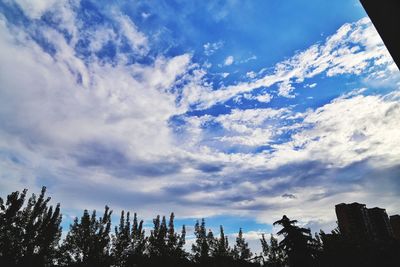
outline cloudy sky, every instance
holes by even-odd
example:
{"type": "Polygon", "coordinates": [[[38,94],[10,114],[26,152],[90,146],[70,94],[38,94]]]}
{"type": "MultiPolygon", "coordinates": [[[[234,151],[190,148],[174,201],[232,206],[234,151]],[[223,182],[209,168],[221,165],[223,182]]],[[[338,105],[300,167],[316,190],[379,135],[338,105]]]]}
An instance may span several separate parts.
{"type": "Polygon", "coordinates": [[[335,227],[334,205],[341,202],[359,202],[386,208],[389,214],[400,213],[400,73],[358,0],[325,1],[321,0],[213,1],[156,0],[152,1],[24,0],[1,0],[0,5],[0,195],[27,188],[36,193],[44,184],[55,202],[62,202],[65,224],[85,208],[101,210],[106,203],[117,213],[122,209],[138,212],[139,217],[148,220],[157,214],[176,213],[178,223],[194,224],[195,219],[205,217],[210,228],[217,228],[220,223],[232,234],[242,226],[249,239],[256,240],[261,232],[274,232],[271,223],[285,214],[316,231],[335,227]]]}

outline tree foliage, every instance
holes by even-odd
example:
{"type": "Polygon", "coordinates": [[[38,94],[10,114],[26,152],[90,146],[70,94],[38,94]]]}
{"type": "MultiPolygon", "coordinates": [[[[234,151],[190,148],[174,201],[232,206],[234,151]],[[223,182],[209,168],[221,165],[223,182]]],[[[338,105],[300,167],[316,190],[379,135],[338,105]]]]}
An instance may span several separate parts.
{"type": "Polygon", "coordinates": [[[233,255],[236,260],[241,260],[241,261],[245,260],[245,261],[250,259],[252,256],[252,252],[251,252],[247,242],[246,242],[244,237],[243,236],[243,232],[241,227],[239,230],[238,236],[236,238],[236,244],[234,247],[233,251],[233,255]]]}
{"type": "Polygon", "coordinates": [[[204,262],[210,257],[211,253],[211,248],[214,247],[214,237],[211,231],[207,234],[204,217],[201,221],[201,224],[198,220],[195,225],[194,232],[196,240],[195,241],[193,245],[192,243],[192,249],[194,260],[199,263],[204,262]]]}
{"type": "Polygon", "coordinates": [[[274,225],[279,225],[283,227],[277,234],[283,236],[283,240],[279,243],[279,247],[285,251],[288,256],[289,264],[291,266],[312,266],[312,246],[311,248],[312,237],[309,229],[299,227],[295,225],[298,222],[295,220],[290,220],[285,214],[281,220],[274,222],[274,225]]]}
{"type": "Polygon", "coordinates": [[[16,191],[7,196],[6,203],[0,197],[0,260],[3,266],[33,266],[37,265],[42,266],[51,266],[57,250],[57,246],[61,236],[61,229],[60,225],[61,221],[60,206],[58,203],[55,208],[49,204],[50,198],[45,196],[46,191],[46,187],[43,187],[39,196],[32,194],[24,207],[27,191],[26,189],[21,192],[16,191]]]}
{"type": "Polygon", "coordinates": [[[61,256],[59,264],[63,266],[100,266],[109,266],[111,260],[110,253],[110,243],[111,217],[112,211],[106,206],[102,217],[97,218],[95,209],[91,214],[85,209],[80,220],[76,217],[61,247],[61,256]]]}
{"type": "Polygon", "coordinates": [[[287,256],[283,248],[278,245],[278,240],[271,233],[271,235],[269,243],[266,239],[264,234],[262,234],[261,242],[263,253],[265,257],[265,261],[267,266],[274,267],[281,267],[286,266],[287,262],[287,256]]]}

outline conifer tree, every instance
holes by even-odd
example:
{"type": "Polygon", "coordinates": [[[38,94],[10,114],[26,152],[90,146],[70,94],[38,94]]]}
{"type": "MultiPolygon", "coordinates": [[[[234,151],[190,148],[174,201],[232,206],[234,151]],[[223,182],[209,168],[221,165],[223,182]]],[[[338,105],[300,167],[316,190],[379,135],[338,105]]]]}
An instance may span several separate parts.
{"type": "Polygon", "coordinates": [[[140,220],[140,222],[138,222],[137,215],[138,214],[134,213],[133,226],[132,224],[131,235],[130,252],[130,256],[138,257],[140,258],[144,256],[144,253],[146,248],[146,244],[147,240],[145,236],[145,231],[143,228],[143,220],[140,220]]]}
{"type": "Polygon", "coordinates": [[[182,226],[182,230],[180,235],[175,232],[174,225],[174,220],[175,216],[174,213],[171,213],[168,225],[167,238],[167,244],[168,254],[169,256],[178,260],[185,258],[186,254],[183,248],[185,241],[186,232],[185,225],[182,226]]]}
{"type": "Polygon", "coordinates": [[[174,253],[174,251],[178,244],[178,236],[176,232],[175,234],[174,223],[174,213],[171,213],[168,225],[167,236],[167,246],[170,253],[174,253]]]}
{"type": "Polygon", "coordinates": [[[115,228],[115,233],[113,236],[112,253],[113,261],[116,266],[129,266],[134,264],[138,264],[143,261],[146,242],[145,233],[143,229],[143,221],[138,222],[136,212],[134,215],[132,225],[130,219],[130,214],[128,211],[125,218],[125,212],[122,210],[120,218],[119,226],[115,228]]]}
{"type": "Polygon", "coordinates": [[[236,239],[236,245],[234,246],[233,253],[235,259],[243,261],[248,260],[252,257],[252,254],[249,249],[248,244],[243,236],[242,228],[240,228],[239,231],[238,235],[236,239]]]}
{"type": "Polygon", "coordinates": [[[209,258],[210,254],[210,241],[214,241],[214,238],[211,231],[207,234],[204,217],[201,221],[201,225],[198,220],[195,225],[194,233],[196,238],[196,240],[194,244],[192,244],[192,250],[195,262],[203,262],[207,260],[209,258]]]}
{"type": "Polygon", "coordinates": [[[227,236],[225,236],[223,227],[221,224],[220,229],[220,236],[219,238],[215,240],[215,246],[213,250],[213,256],[216,257],[226,257],[231,255],[231,253],[229,245],[227,236]]]}
{"type": "Polygon", "coordinates": [[[185,225],[182,225],[181,233],[178,239],[178,247],[177,249],[178,255],[181,259],[182,258],[186,259],[187,255],[186,251],[184,250],[184,246],[186,243],[186,229],[185,225]]]}
{"type": "Polygon", "coordinates": [[[211,229],[209,229],[207,234],[206,239],[207,246],[209,250],[209,257],[214,256],[215,252],[217,249],[218,244],[217,243],[217,239],[215,238],[213,233],[211,229]]]}
{"type": "Polygon", "coordinates": [[[158,215],[153,221],[154,226],[153,229],[150,234],[148,241],[148,248],[149,256],[152,257],[162,257],[167,255],[168,251],[167,244],[166,246],[167,234],[167,230],[166,219],[164,215],[160,221],[160,216],[158,215]]]}
{"type": "Polygon", "coordinates": [[[113,235],[112,256],[114,260],[114,264],[117,266],[124,266],[127,260],[129,254],[129,250],[132,237],[131,236],[130,214],[128,211],[125,219],[125,212],[123,209],[121,212],[119,226],[115,228],[115,234],[113,235]]]}
{"type": "Polygon", "coordinates": [[[282,219],[275,222],[274,221],[274,225],[278,224],[283,227],[278,233],[278,235],[283,235],[283,240],[279,243],[279,247],[285,251],[288,256],[289,266],[293,267],[300,266],[310,266],[312,263],[312,252],[311,245],[312,237],[309,229],[301,228],[294,224],[298,222],[295,220],[290,220],[285,214],[282,219]]]}
{"type": "Polygon", "coordinates": [[[74,223],[70,226],[70,230],[67,235],[64,241],[61,249],[62,255],[60,259],[60,265],[69,266],[97,266],[101,267],[110,265],[110,254],[109,256],[110,244],[111,216],[112,211],[106,206],[103,216],[97,219],[96,216],[96,211],[93,211],[91,215],[85,210],[81,219],[75,218],[74,223]]]}
{"type": "Polygon", "coordinates": [[[278,240],[271,234],[270,240],[268,245],[268,241],[266,239],[264,234],[262,234],[261,242],[263,251],[263,254],[266,258],[266,262],[268,266],[275,267],[281,267],[286,266],[287,258],[287,257],[284,251],[278,244],[278,240]]]}
{"type": "Polygon", "coordinates": [[[16,265],[23,255],[23,250],[21,245],[23,237],[23,230],[21,226],[21,212],[20,210],[24,204],[27,191],[27,188],[20,193],[19,191],[14,192],[7,196],[6,202],[4,203],[3,199],[0,198],[0,262],[5,266],[11,266],[16,265]]]}
{"type": "Polygon", "coordinates": [[[17,264],[24,266],[51,266],[55,257],[57,245],[61,235],[61,229],[60,225],[61,221],[60,206],[58,203],[54,210],[52,206],[48,206],[50,199],[45,197],[46,187],[42,187],[39,197],[34,194],[30,197],[26,206],[22,208],[24,203],[27,190],[25,189],[20,195],[18,191],[8,196],[5,206],[4,201],[0,198],[0,259],[5,262],[10,266],[17,264]]]}

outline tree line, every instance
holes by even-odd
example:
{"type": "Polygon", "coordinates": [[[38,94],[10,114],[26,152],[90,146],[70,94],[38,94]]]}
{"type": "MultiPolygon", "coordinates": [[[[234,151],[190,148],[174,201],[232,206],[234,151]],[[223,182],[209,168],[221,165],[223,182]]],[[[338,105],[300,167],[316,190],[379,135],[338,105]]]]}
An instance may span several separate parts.
{"type": "Polygon", "coordinates": [[[65,237],[61,240],[62,230],[61,226],[62,218],[59,203],[55,206],[49,205],[50,198],[45,196],[47,188],[43,187],[39,195],[33,194],[27,199],[27,190],[13,192],[4,199],[0,198],[0,266],[8,267],[49,266],[81,267],[176,266],[223,266],[267,266],[272,267],[301,266],[399,266],[400,245],[398,241],[392,240],[384,244],[361,244],[343,237],[337,228],[328,234],[321,231],[313,236],[310,230],[296,225],[297,221],[284,216],[273,224],[280,226],[281,230],[277,234],[279,239],[272,235],[268,239],[264,233],[260,239],[262,251],[259,255],[252,253],[241,228],[238,233],[235,242],[231,247],[222,225],[218,235],[206,228],[205,219],[197,221],[194,227],[195,239],[189,252],[185,250],[186,238],[186,229],[184,224],[180,230],[175,230],[174,221],[175,217],[173,212],[169,217],[157,216],[153,220],[153,228],[146,234],[142,220],[138,220],[137,213],[121,212],[118,225],[113,228],[111,222],[112,211],[107,205],[100,216],[94,211],[85,210],[80,218],[74,218],[65,237]]]}

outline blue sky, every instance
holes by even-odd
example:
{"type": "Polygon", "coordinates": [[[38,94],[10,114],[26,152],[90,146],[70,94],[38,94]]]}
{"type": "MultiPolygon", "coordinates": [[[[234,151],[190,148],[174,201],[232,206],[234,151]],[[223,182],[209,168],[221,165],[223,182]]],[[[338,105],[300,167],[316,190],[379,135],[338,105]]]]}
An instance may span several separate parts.
{"type": "Polygon", "coordinates": [[[83,208],[101,210],[106,203],[118,214],[121,209],[134,211],[150,223],[154,215],[175,212],[179,224],[193,225],[196,219],[204,217],[210,228],[218,230],[219,224],[224,224],[229,235],[242,227],[254,248],[261,233],[277,232],[270,224],[285,214],[314,230],[335,228],[334,204],[355,201],[386,208],[389,214],[399,213],[400,138],[400,73],[358,1],[299,1],[170,1],[2,0],[0,6],[0,190],[2,196],[12,191],[28,188],[35,193],[45,184],[54,201],[62,203],[66,228],[70,219],[81,214],[83,208]]]}

